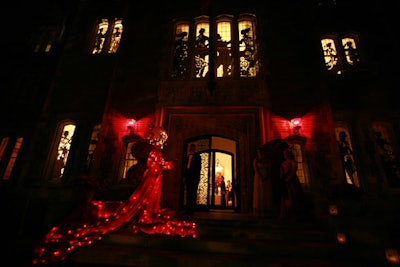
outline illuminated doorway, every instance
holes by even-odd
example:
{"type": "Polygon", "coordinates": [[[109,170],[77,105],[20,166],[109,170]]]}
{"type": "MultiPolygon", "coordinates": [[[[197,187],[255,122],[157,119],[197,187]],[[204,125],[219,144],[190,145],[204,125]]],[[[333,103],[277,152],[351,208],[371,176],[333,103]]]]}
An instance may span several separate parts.
{"type": "MultiPolygon", "coordinates": [[[[201,154],[202,164],[200,174],[200,180],[197,193],[197,210],[206,211],[212,209],[223,209],[232,210],[236,209],[238,201],[237,198],[237,191],[235,186],[237,183],[236,172],[237,152],[237,142],[231,139],[221,137],[211,136],[209,137],[203,137],[186,141],[184,147],[184,155],[186,155],[188,146],[193,143],[196,144],[197,152],[201,154]]],[[[181,193],[183,206],[186,206],[186,191],[185,184],[182,182],[181,193]]]]}

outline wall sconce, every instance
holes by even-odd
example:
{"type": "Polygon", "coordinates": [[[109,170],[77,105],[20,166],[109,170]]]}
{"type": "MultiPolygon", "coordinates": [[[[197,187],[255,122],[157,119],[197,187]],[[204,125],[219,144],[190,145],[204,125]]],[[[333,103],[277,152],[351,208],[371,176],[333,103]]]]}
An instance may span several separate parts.
{"type": "Polygon", "coordinates": [[[343,233],[337,233],[337,240],[339,244],[345,244],[346,242],[346,235],[343,233]]]}
{"type": "Polygon", "coordinates": [[[290,126],[292,129],[294,135],[299,135],[299,130],[300,130],[302,126],[302,122],[300,118],[295,118],[293,119],[289,122],[290,126]]]}
{"type": "Polygon", "coordinates": [[[329,214],[332,215],[338,215],[338,210],[336,205],[330,205],[329,208],[329,214]]]}
{"type": "Polygon", "coordinates": [[[130,134],[133,134],[133,129],[136,122],[134,119],[130,119],[127,123],[126,125],[128,130],[130,131],[130,134]]]}
{"type": "Polygon", "coordinates": [[[136,121],[134,119],[130,119],[127,123],[127,125],[126,125],[129,130],[132,130],[134,125],[136,121]]]}
{"type": "Polygon", "coordinates": [[[400,262],[400,258],[398,253],[396,249],[387,249],[389,248],[385,249],[385,255],[388,262],[392,264],[399,264],[400,262]]]}

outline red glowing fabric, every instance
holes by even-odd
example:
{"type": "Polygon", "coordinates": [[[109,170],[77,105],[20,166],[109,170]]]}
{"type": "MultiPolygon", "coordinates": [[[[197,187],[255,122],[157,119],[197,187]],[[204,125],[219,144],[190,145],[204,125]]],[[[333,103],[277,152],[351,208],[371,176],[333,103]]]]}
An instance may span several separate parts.
{"type": "Polygon", "coordinates": [[[35,250],[34,264],[48,264],[64,260],[73,252],[75,248],[91,244],[97,240],[101,240],[104,235],[110,232],[121,228],[127,225],[132,226],[132,233],[139,233],[172,235],[197,238],[197,225],[193,222],[187,221],[174,216],[174,212],[169,210],[160,208],[160,201],[163,175],[162,174],[163,170],[170,170],[174,168],[173,162],[165,161],[159,147],[155,147],[149,154],[147,162],[147,168],[143,175],[142,181],[135,190],[127,201],[111,216],[105,219],[100,219],[93,223],[82,224],[76,227],[60,226],[56,226],[48,232],[42,241],[35,250]]]}

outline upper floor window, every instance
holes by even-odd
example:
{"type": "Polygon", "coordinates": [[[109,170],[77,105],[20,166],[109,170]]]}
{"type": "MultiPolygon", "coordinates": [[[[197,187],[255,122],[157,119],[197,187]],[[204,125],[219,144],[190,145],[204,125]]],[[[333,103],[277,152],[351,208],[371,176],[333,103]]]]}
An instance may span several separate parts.
{"type": "Polygon", "coordinates": [[[58,181],[63,177],[65,168],[67,162],[72,141],[76,126],[73,124],[66,124],[62,126],[62,131],[57,141],[58,143],[56,148],[57,150],[55,154],[53,159],[54,161],[53,169],[52,170],[51,179],[54,179],[54,181],[58,181]]]}
{"type": "Polygon", "coordinates": [[[34,38],[32,38],[33,45],[33,49],[35,53],[47,53],[53,50],[54,46],[60,43],[61,39],[63,38],[64,28],[61,26],[47,25],[49,26],[44,26],[37,31],[34,38]]]}
{"type": "Polygon", "coordinates": [[[92,51],[93,54],[104,53],[116,53],[118,49],[123,32],[123,28],[122,19],[115,18],[111,20],[106,19],[102,19],[101,21],[97,23],[96,28],[96,35],[92,51]]]}
{"type": "Polygon", "coordinates": [[[4,137],[1,139],[0,146],[0,173],[3,181],[11,179],[10,178],[18,155],[22,146],[23,141],[23,137],[12,138],[8,137],[4,137]]]}
{"type": "Polygon", "coordinates": [[[327,70],[333,73],[337,74],[341,74],[348,69],[356,66],[360,61],[358,45],[358,38],[355,36],[350,36],[340,37],[337,35],[333,35],[321,39],[321,43],[324,56],[324,60],[327,70]]]}
{"type": "Polygon", "coordinates": [[[199,78],[206,78],[211,74],[215,77],[219,78],[226,77],[256,77],[259,69],[259,60],[257,54],[255,16],[247,14],[237,17],[226,15],[216,16],[211,24],[209,17],[205,16],[197,17],[192,22],[180,21],[175,23],[172,69],[171,77],[184,79],[192,77],[199,78]]]}

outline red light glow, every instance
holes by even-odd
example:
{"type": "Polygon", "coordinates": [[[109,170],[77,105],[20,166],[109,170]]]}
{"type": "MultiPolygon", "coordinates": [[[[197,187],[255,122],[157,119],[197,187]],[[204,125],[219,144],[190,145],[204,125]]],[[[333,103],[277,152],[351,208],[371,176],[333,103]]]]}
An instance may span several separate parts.
{"type": "Polygon", "coordinates": [[[197,238],[197,227],[196,223],[185,220],[177,216],[175,212],[160,207],[160,203],[163,174],[163,170],[171,170],[174,166],[173,161],[165,161],[161,149],[157,146],[152,146],[154,149],[149,152],[147,159],[146,168],[141,182],[132,193],[128,200],[122,203],[108,203],[100,201],[91,202],[91,218],[72,225],[70,223],[53,227],[44,237],[34,251],[35,255],[33,262],[35,264],[48,264],[64,260],[73,252],[75,248],[91,244],[96,241],[102,239],[104,235],[113,231],[129,225],[133,233],[139,233],[172,235],[197,238]]]}

